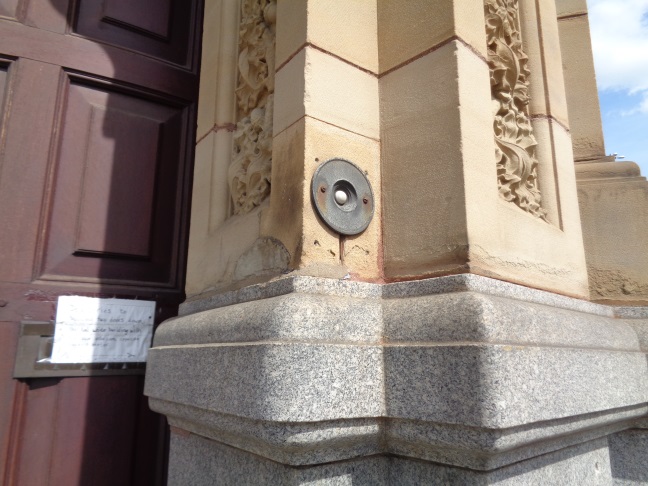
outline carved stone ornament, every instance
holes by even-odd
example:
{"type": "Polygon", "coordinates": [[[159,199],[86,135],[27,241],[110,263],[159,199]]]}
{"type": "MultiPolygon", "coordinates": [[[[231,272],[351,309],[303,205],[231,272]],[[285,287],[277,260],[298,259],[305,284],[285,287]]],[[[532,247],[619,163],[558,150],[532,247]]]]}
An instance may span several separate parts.
{"type": "Polygon", "coordinates": [[[237,123],[234,135],[233,159],[228,172],[229,184],[234,214],[244,214],[259,206],[270,193],[272,152],[272,131],[275,55],[276,0],[242,0],[239,37],[238,78],[236,93],[237,101],[237,123]]]}
{"type": "Polygon", "coordinates": [[[485,0],[486,29],[493,105],[497,169],[499,193],[506,200],[514,203],[522,209],[541,219],[546,219],[546,212],[542,209],[537,177],[536,141],[528,112],[529,95],[528,90],[529,81],[528,58],[523,50],[520,30],[518,0],[485,0]]]}

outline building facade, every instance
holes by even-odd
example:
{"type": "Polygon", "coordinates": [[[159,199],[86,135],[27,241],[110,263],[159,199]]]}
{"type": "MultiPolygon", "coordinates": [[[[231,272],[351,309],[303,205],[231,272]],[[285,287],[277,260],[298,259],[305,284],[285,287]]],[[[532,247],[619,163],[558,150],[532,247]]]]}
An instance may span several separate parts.
{"type": "MultiPolygon", "coordinates": [[[[0,183],[17,184],[20,162],[6,163],[28,129],[20,114],[36,111],[34,94],[49,90],[51,114],[43,115],[41,161],[30,177],[35,195],[33,222],[6,243],[15,264],[5,274],[7,297],[4,416],[11,417],[2,433],[6,484],[98,484],[88,461],[122,466],[131,485],[164,480],[163,437],[147,412],[133,412],[146,403],[169,422],[168,484],[648,484],[648,251],[648,184],[636,164],[605,155],[585,0],[208,0],[201,2],[106,2],[101,10],[86,2],[49,2],[46,8],[9,0],[0,51],[6,54],[4,162],[0,183]],[[63,293],[155,299],[161,310],[142,389],[142,376],[10,377],[30,321],[47,322],[63,293]],[[114,439],[121,415],[130,417],[128,437],[114,439]],[[28,455],[39,442],[48,442],[40,463],[28,455]],[[58,58],[46,49],[47,40],[66,49],[58,58]],[[198,44],[202,22],[202,57],[198,92],[198,44]],[[117,446],[125,453],[112,463],[106,459],[117,446]],[[14,103],[22,88],[26,105],[14,103]],[[112,436],[104,448],[93,443],[112,436]]],[[[102,476],[109,485],[118,481],[114,468],[102,476]]]]}

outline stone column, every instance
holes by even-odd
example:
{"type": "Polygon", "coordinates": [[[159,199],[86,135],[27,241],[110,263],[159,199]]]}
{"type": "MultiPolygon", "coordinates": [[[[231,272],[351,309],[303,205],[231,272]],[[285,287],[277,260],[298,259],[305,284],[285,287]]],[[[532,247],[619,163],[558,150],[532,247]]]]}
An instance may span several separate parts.
{"type": "MultiPolygon", "coordinates": [[[[214,150],[204,163],[214,174],[228,172],[228,201],[211,220],[205,216],[205,203],[221,200],[214,177],[198,176],[193,239],[188,295],[180,316],[159,327],[149,357],[146,387],[151,407],[167,416],[172,427],[169,484],[560,484],[611,484],[621,465],[637,448],[610,448],[611,434],[636,427],[648,411],[647,312],[590,303],[580,223],[555,6],[553,0],[463,0],[421,1],[277,0],[240,1],[235,88],[229,92],[237,107],[227,111],[230,130],[211,129],[232,139],[232,151],[214,150]],[[317,215],[311,195],[311,176],[322,163],[334,157],[351,161],[367,176],[374,194],[374,217],[366,230],[355,236],[340,236],[317,215]]],[[[230,26],[222,20],[204,31],[232,49],[230,26]]],[[[232,66],[231,54],[216,62],[220,73],[232,66]]],[[[223,10],[231,3],[212,0],[223,10]]]]}
{"type": "Polygon", "coordinates": [[[587,6],[585,0],[556,0],[566,90],[568,95],[568,107],[578,185],[578,192],[591,296],[593,300],[612,304],[639,305],[648,305],[648,185],[635,162],[616,162],[614,156],[606,156],[589,29],[587,6]]]}

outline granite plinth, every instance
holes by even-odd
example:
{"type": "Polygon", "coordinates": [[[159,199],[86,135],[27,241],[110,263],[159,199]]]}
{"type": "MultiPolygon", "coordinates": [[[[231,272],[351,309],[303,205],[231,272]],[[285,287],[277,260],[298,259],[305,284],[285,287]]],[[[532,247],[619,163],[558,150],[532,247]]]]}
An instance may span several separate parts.
{"type": "Polygon", "coordinates": [[[304,467],[377,456],[392,455],[478,471],[494,471],[561,450],[606,438],[637,426],[637,421],[648,414],[648,372],[646,361],[648,314],[639,308],[612,308],[473,275],[461,275],[420,281],[383,285],[298,276],[184,304],[181,317],[166,322],[158,329],[148,363],[146,389],[152,408],[166,415],[173,426],[287,466],[304,467]]]}

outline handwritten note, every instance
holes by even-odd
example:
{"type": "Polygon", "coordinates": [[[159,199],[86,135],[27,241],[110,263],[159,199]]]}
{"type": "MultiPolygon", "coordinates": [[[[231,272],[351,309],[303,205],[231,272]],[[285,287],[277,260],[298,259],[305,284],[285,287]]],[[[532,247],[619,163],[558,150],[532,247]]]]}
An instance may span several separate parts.
{"type": "Polygon", "coordinates": [[[58,301],[53,349],[51,363],[88,363],[145,362],[151,341],[155,310],[155,302],[151,301],[116,299],[104,299],[74,296],[60,296],[58,301]]]}

